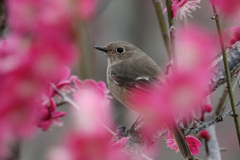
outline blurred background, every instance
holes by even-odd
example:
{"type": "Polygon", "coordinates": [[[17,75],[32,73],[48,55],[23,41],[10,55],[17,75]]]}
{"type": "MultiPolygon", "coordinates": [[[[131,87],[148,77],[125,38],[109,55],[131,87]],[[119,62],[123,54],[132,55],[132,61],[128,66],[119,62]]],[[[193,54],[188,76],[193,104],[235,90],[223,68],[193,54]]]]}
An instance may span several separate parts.
{"type": "MultiPolygon", "coordinates": [[[[106,43],[117,40],[122,40],[130,42],[135,45],[146,53],[158,64],[163,68],[165,68],[168,61],[166,50],[164,46],[156,14],[151,0],[99,0],[96,13],[93,19],[80,25],[79,30],[81,34],[82,54],[80,62],[75,67],[72,72],[72,74],[77,74],[83,79],[93,79],[97,81],[106,81],[107,58],[103,54],[93,48],[93,46],[105,45],[106,43]]],[[[50,148],[62,142],[60,138],[67,129],[70,122],[66,119],[70,118],[67,116],[62,119],[65,123],[63,127],[55,128],[46,132],[40,131],[37,135],[22,143],[21,154],[21,160],[41,160],[46,159],[46,156],[50,148]]],[[[227,151],[222,152],[222,159],[237,160],[239,159],[240,155],[235,129],[232,117],[227,117],[224,121],[216,125],[217,136],[219,141],[220,147],[225,147],[227,151]]],[[[188,23],[192,22],[204,27],[216,33],[215,21],[210,19],[213,15],[211,6],[209,5],[208,1],[202,1],[199,8],[192,14],[193,18],[188,17],[188,23]]],[[[138,115],[122,106],[121,104],[114,100],[113,105],[116,125],[125,125],[128,129],[138,115]]],[[[180,155],[166,148],[165,140],[161,140],[159,152],[160,156],[158,159],[170,160],[175,159],[181,159],[180,155]]],[[[223,90],[224,86],[222,86],[212,95],[213,107],[215,107],[223,90]]],[[[233,25],[231,21],[221,19],[223,28],[233,25]]],[[[204,145],[203,145],[200,152],[199,159],[205,159],[204,145]]],[[[239,94],[235,93],[237,102],[239,99],[239,94]]],[[[67,107],[62,107],[61,110],[65,110],[67,113],[67,107]]],[[[175,22],[176,26],[184,22],[175,22]]],[[[215,52],[220,53],[220,49],[215,52]]]]}

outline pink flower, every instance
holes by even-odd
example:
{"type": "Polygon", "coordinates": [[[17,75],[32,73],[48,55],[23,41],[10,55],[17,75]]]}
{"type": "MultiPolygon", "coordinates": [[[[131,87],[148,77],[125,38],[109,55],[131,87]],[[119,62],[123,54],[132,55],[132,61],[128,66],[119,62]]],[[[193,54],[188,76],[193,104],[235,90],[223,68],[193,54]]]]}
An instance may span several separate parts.
{"type": "Polygon", "coordinates": [[[66,65],[70,66],[71,63],[74,63],[74,58],[76,57],[77,53],[76,48],[71,41],[69,41],[66,39],[61,39],[60,37],[53,35],[48,34],[38,38],[32,40],[27,51],[26,52],[28,55],[27,59],[29,63],[27,64],[32,68],[28,68],[34,73],[39,75],[36,75],[42,80],[50,82],[55,81],[55,77],[60,77],[62,73],[60,69],[64,69],[61,66],[66,65]]]}
{"type": "Polygon", "coordinates": [[[175,53],[176,58],[175,62],[177,66],[177,70],[182,70],[182,72],[197,72],[199,73],[201,69],[202,71],[205,72],[205,70],[210,68],[210,61],[216,56],[217,44],[214,39],[215,39],[215,35],[214,35],[208,31],[201,27],[191,24],[187,27],[183,28],[177,28],[176,42],[175,53]]]}
{"type": "Polygon", "coordinates": [[[104,82],[96,82],[92,80],[89,80],[81,81],[76,78],[73,77],[72,80],[74,83],[76,87],[76,91],[74,93],[74,99],[76,103],[77,103],[79,108],[77,108],[79,111],[73,113],[74,115],[75,121],[79,127],[77,127],[83,130],[92,132],[94,132],[91,130],[99,130],[98,128],[103,126],[99,125],[99,121],[100,121],[109,127],[111,127],[112,123],[111,119],[112,119],[110,112],[111,112],[110,102],[108,93],[109,93],[104,82]]]}
{"type": "Polygon", "coordinates": [[[203,131],[199,131],[201,132],[199,133],[201,137],[207,140],[208,142],[211,137],[208,132],[207,130],[201,130],[203,131]]]}
{"type": "Polygon", "coordinates": [[[94,135],[94,133],[90,134],[91,133],[86,134],[82,133],[83,134],[78,134],[80,133],[70,135],[68,140],[67,141],[67,146],[70,150],[70,152],[73,158],[71,159],[76,160],[84,160],[84,159],[88,160],[107,159],[108,159],[108,153],[110,148],[109,143],[111,139],[111,136],[112,135],[104,133],[106,134],[96,132],[94,135]]]}
{"type": "Polygon", "coordinates": [[[113,144],[112,147],[114,148],[121,149],[125,147],[130,138],[131,137],[124,137],[122,138],[118,141],[113,144]]]}
{"type": "MultiPolygon", "coordinates": [[[[73,132],[69,133],[67,137],[63,146],[57,148],[59,149],[52,150],[55,152],[50,153],[49,160],[97,160],[101,159],[108,160],[122,160],[122,159],[126,160],[130,160],[130,159],[126,152],[121,152],[122,148],[121,145],[112,147],[111,140],[112,136],[106,132],[102,131],[98,131],[100,132],[89,133],[79,132],[73,132]],[[64,153],[64,155],[60,157],[59,155],[63,155],[61,154],[64,153]]],[[[124,143],[126,143],[126,138],[123,139],[124,143]]]]}
{"type": "Polygon", "coordinates": [[[197,4],[198,2],[199,4],[201,0],[173,0],[172,5],[173,16],[174,18],[182,20],[184,17],[188,16],[192,17],[191,14],[192,12],[196,10],[196,8],[200,8],[197,4]]]}
{"type": "Polygon", "coordinates": [[[98,0],[77,0],[77,9],[78,7],[77,11],[79,18],[84,21],[88,21],[93,18],[93,17],[95,14],[97,8],[98,0]]]}
{"type": "MultiPolygon", "coordinates": [[[[52,122],[59,122],[58,118],[64,116],[65,113],[56,111],[56,106],[54,100],[49,100],[49,103],[44,106],[46,108],[41,108],[38,102],[43,92],[46,94],[50,82],[56,82],[65,72],[62,66],[72,64],[76,56],[76,49],[72,32],[73,32],[72,25],[74,22],[71,15],[73,15],[72,10],[68,8],[69,1],[65,0],[55,0],[51,1],[45,0],[10,0],[6,2],[6,8],[8,12],[7,21],[9,28],[10,28],[5,40],[1,42],[0,53],[0,85],[1,91],[0,101],[1,105],[0,110],[0,121],[1,129],[4,133],[0,139],[4,139],[8,135],[18,138],[26,138],[31,134],[36,124],[36,118],[39,112],[41,118],[39,124],[43,129],[47,129],[52,122]]],[[[62,86],[64,84],[58,84],[62,86]]]]}
{"type": "Polygon", "coordinates": [[[109,91],[106,86],[106,85],[103,81],[97,82],[96,82],[93,80],[86,80],[82,81],[76,78],[77,77],[72,77],[71,79],[74,83],[77,89],[74,95],[76,100],[79,101],[80,98],[81,100],[81,95],[85,95],[85,91],[90,93],[89,96],[89,98],[85,100],[92,100],[91,97],[95,95],[96,95],[96,98],[99,97],[100,103],[97,103],[99,108],[102,109],[109,107],[110,103],[109,98],[110,100],[111,96],[109,96],[109,91]]]}
{"type": "Polygon", "coordinates": [[[51,1],[43,0],[8,0],[7,4],[9,16],[8,14],[8,21],[9,27],[19,34],[32,34],[36,35],[47,34],[59,34],[63,35],[67,37],[71,34],[71,29],[73,21],[73,14],[70,5],[69,1],[65,0],[55,0],[51,1]]]}
{"type": "MultiPolygon", "coordinates": [[[[49,90],[47,91],[46,92],[42,99],[42,101],[40,105],[41,106],[39,112],[38,116],[37,123],[36,125],[40,128],[45,131],[53,124],[58,125],[56,126],[61,126],[62,124],[61,120],[58,118],[65,116],[66,114],[65,112],[59,111],[58,112],[56,111],[58,106],[57,105],[55,101],[61,101],[62,99],[62,97],[61,97],[57,94],[52,86],[49,86],[49,90]]],[[[71,86],[71,77],[69,78],[70,73],[70,69],[68,67],[64,66],[60,67],[59,68],[59,72],[61,73],[58,77],[54,77],[55,79],[53,82],[56,88],[58,89],[65,94],[68,94],[69,92],[73,92],[73,86],[71,86]]]]}
{"type": "Polygon", "coordinates": [[[202,112],[206,112],[210,113],[212,110],[212,106],[210,104],[206,104],[202,106],[202,112]]]}
{"type": "Polygon", "coordinates": [[[222,14],[223,13],[225,16],[236,17],[237,20],[239,17],[240,1],[238,0],[210,0],[210,2],[216,6],[222,14]]]}
{"type": "Polygon", "coordinates": [[[39,97],[39,91],[41,94],[42,88],[45,88],[44,84],[40,84],[35,77],[31,76],[29,71],[25,67],[21,67],[9,73],[0,74],[0,83],[1,93],[0,100],[1,104],[0,111],[0,123],[4,126],[7,127],[8,132],[13,132],[18,137],[24,137],[29,135],[33,131],[33,127],[35,122],[35,116],[37,112],[38,108],[35,102],[39,97]],[[8,124],[4,125],[3,124],[8,124]]]}
{"type": "Polygon", "coordinates": [[[184,72],[173,72],[173,74],[168,80],[166,84],[152,89],[150,93],[134,93],[130,100],[134,105],[137,111],[142,113],[149,114],[151,119],[151,124],[159,126],[159,123],[165,123],[170,121],[174,121],[174,117],[183,117],[188,115],[198,110],[203,99],[206,94],[207,89],[204,85],[206,79],[205,74],[201,73],[197,74],[196,72],[195,74],[184,72]]]}
{"type": "MultiPolygon", "coordinates": [[[[62,92],[66,94],[73,93],[74,89],[73,85],[72,84],[72,77],[75,77],[73,76],[69,77],[70,75],[70,70],[69,68],[65,66],[61,66],[60,68],[59,66],[59,72],[62,73],[58,75],[60,76],[54,78],[52,82],[53,84],[54,82],[55,87],[61,91],[62,92]]],[[[54,95],[57,100],[58,100],[58,98],[62,99],[62,97],[61,97],[57,94],[56,93],[53,87],[51,86],[49,86],[49,90],[47,94],[50,97],[54,97],[54,95]]]]}
{"type": "Polygon", "coordinates": [[[60,125],[62,125],[62,122],[58,119],[61,117],[65,116],[66,114],[66,113],[61,111],[57,112],[56,111],[57,107],[55,102],[53,98],[50,98],[48,102],[43,106],[42,107],[39,112],[39,118],[37,124],[38,127],[45,131],[53,124],[60,125]]]}
{"type": "MultiPolygon", "coordinates": [[[[186,141],[193,156],[194,155],[198,155],[199,153],[199,148],[201,147],[201,143],[197,138],[187,135],[189,136],[185,136],[186,141]]],[[[168,132],[167,145],[170,148],[178,152],[179,152],[179,149],[175,141],[175,140],[170,132],[168,132]]]]}
{"type": "Polygon", "coordinates": [[[236,27],[232,27],[231,30],[233,32],[233,36],[231,40],[230,41],[231,45],[232,45],[236,42],[240,40],[240,26],[234,26],[236,27]]]}

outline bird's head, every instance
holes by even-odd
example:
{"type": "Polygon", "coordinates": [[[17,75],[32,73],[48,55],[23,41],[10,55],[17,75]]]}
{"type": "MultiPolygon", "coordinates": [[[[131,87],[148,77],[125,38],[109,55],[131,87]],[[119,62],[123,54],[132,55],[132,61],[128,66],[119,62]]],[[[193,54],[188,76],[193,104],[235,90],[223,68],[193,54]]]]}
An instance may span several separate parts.
{"type": "Polygon", "coordinates": [[[110,63],[115,62],[120,62],[126,60],[135,55],[144,54],[141,50],[132,44],[128,42],[122,41],[114,41],[109,43],[104,46],[95,46],[94,48],[103,52],[104,52],[107,57],[108,58],[110,63]]]}

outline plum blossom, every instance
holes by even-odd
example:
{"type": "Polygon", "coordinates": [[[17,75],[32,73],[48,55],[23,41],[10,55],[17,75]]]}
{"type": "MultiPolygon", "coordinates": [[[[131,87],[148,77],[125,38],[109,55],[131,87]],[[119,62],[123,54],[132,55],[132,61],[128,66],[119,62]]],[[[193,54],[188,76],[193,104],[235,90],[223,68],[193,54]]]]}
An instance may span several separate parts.
{"type": "Polygon", "coordinates": [[[169,123],[169,121],[174,121],[174,117],[183,117],[191,115],[193,112],[197,112],[201,106],[201,102],[203,101],[204,97],[207,93],[207,86],[203,85],[206,84],[209,76],[209,73],[197,70],[193,72],[184,72],[181,70],[179,71],[175,70],[169,78],[167,82],[161,86],[157,86],[152,89],[150,93],[140,93],[136,92],[130,99],[139,112],[149,115],[152,126],[159,126],[159,123],[169,123]]]}
{"type": "Polygon", "coordinates": [[[59,119],[59,118],[64,116],[67,114],[64,112],[60,111],[58,112],[56,111],[57,107],[56,103],[53,98],[52,98],[48,100],[48,103],[44,104],[42,108],[40,110],[39,114],[39,118],[37,124],[38,127],[45,131],[53,124],[60,125],[61,127],[62,123],[59,119]]]}
{"type": "Polygon", "coordinates": [[[205,70],[209,70],[210,64],[209,64],[212,59],[216,56],[216,49],[217,44],[214,39],[215,39],[215,36],[207,30],[201,27],[192,24],[188,24],[190,25],[184,28],[183,27],[177,28],[178,31],[176,37],[176,50],[175,48],[176,55],[175,62],[177,66],[177,70],[182,70],[182,72],[197,72],[196,74],[200,72],[200,70],[201,70],[206,73],[205,70]]]}
{"type": "Polygon", "coordinates": [[[60,31],[62,36],[66,37],[70,35],[69,31],[71,31],[71,25],[74,19],[73,13],[72,13],[69,1],[65,0],[60,0],[56,1],[56,0],[51,1],[45,0],[9,0],[7,2],[9,14],[7,21],[11,29],[20,34],[33,34],[37,35],[53,33],[57,35],[60,31]]]}
{"type": "Polygon", "coordinates": [[[120,149],[124,148],[126,144],[130,138],[131,137],[124,137],[122,138],[113,144],[112,147],[120,149]]]}
{"type": "Polygon", "coordinates": [[[48,160],[96,160],[100,159],[109,160],[115,159],[118,160],[127,159],[125,160],[130,160],[130,156],[125,152],[122,152],[129,138],[129,137],[124,138],[115,144],[111,144],[111,136],[109,133],[102,131],[98,132],[91,133],[77,132],[68,133],[70,134],[65,138],[64,145],[58,147],[51,150],[50,151],[48,160]]]}
{"type": "Polygon", "coordinates": [[[123,138],[116,143],[112,144],[112,134],[107,131],[102,125],[103,122],[107,127],[112,128],[113,125],[111,124],[112,120],[110,109],[110,107],[108,91],[104,82],[96,82],[92,80],[86,80],[82,81],[73,76],[69,79],[75,84],[76,89],[73,96],[75,101],[79,108],[78,109],[74,108],[72,116],[73,120],[73,128],[68,131],[63,144],[57,149],[55,149],[50,153],[49,160],[61,159],[62,160],[93,160],[104,159],[108,160],[115,159],[119,160],[124,159],[128,159],[128,155],[125,154],[122,150],[129,139],[129,137],[123,138]],[[58,157],[59,153],[64,153],[64,156],[58,157]]]}
{"type": "Polygon", "coordinates": [[[95,14],[98,2],[98,0],[76,0],[77,2],[77,11],[79,18],[83,21],[88,21],[92,19],[95,14]]]}
{"type": "Polygon", "coordinates": [[[207,130],[203,130],[201,131],[200,131],[199,135],[203,138],[207,140],[208,141],[209,141],[211,137],[207,130]]]}
{"type": "Polygon", "coordinates": [[[230,41],[231,45],[232,45],[236,42],[240,40],[240,25],[234,27],[232,27],[231,30],[233,34],[233,36],[231,40],[230,41]]]}
{"type": "Polygon", "coordinates": [[[7,21],[11,29],[12,29],[19,34],[33,34],[38,36],[44,34],[57,34],[61,33],[61,38],[72,38],[74,35],[73,24],[74,26],[76,21],[90,21],[95,14],[97,7],[98,0],[71,0],[73,1],[65,0],[51,0],[53,1],[45,0],[10,0],[6,1],[8,6],[9,13],[7,21]]]}
{"type": "Polygon", "coordinates": [[[92,80],[86,80],[82,81],[77,79],[76,77],[72,77],[72,80],[76,87],[76,91],[74,93],[74,99],[77,104],[78,104],[79,108],[79,112],[74,112],[74,118],[76,118],[74,122],[76,122],[78,126],[82,126],[78,128],[80,128],[86,131],[86,132],[89,131],[94,132],[91,130],[98,130],[98,127],[102,128],[103,127],[99,125],[99,120],[103,123],[108,126],[112,126],[110,113],[111,111],[110,102],[109,98],[111,97],[108,94],[109,92],[104,82],[96,82],[92,80]]]}
{"type": "Polygon", "coordinates": [[[173,0],[172,3],[173,18],[182,20],[184,18],[188,16],[192,17],[191,13],[197,9],[195,8],[200,8],[197,4],[198,2],[199,4],[201,0],[173,0]]]}
{"type": "MultiPolygon", "coordinates": [[[[39,112],[37,120],[37,127],[38,127],[45,131],[53,124],[58,126],[62,126],[63,123],[62,122],[59,118],[66,116],[66,113],[61,111],[57,111],[57,106],[56,101],[62,101],[62,97],[61,97],[57,94],[56,93],[53,87],[50,84],[48,91],[42,96],[42,100],[39,105],[41,106],[39,110],[39,112]]],[[[61,75],[57,76],[59,77],[54,77],[55,79],[51,82],[54,83],[55,87],[65,94],[69,94],[74,92],[73,86],[72,83],[72,77],[68,77],[70,76],[70,70],[68,67],[65,66],[59,67],[59,71],[61,71],[61,75]]]]}
{"type": "MultiPolygon", "coordinates": [[[[9,139],[19,139],[28,137],[33,133],[36,123],[36,117],[40,112],[41,116],[39,124],[43,129],[47,129],[52,121],[59,122],[58,118],[66,114],[62,112],[57,112],[55,103],[51,96],[48,95],[49,83],[56,83],[65,71],[62,67],[63,65],[71,66],[76,58],[78,53],[73,34],[74,30],[72,26],[75,21],[73,20],[74,14],[69,6],[69,1],[65,0],[10,0],[6,2],[6,9],[8,12],[7,21],[9,28],[4,40],[1,40],[0,55],[0,85],[1,91],[0,101],[1,105],[0,110],[0,126],[1,126],[0,142],[1,150],[5,150],[2,146],[8,147],[9,141],[1,141],[3,139],[10,137],[9,139]],[[45,103],[43,108],[39,102],[43,94],[47,95],[49,103],[45,103]]],[[[0,154],[0,159],[2,158],[0,154]]]]}
{"type": "Polygon", "coordinates": [[[223,13],[224,15],[228,17],[232,17],[236,18],[237,21],[239,18],[240,1],[238,0],[210,0],[211,3],[216,6],[219,10],[219,12],[223,13]]]}
{"type": "MultiPolygon", "coordinates": [[[[189,136],[185,136],[186,141],[189,147],[190,151],[192,154],[193,155],[198,155],[199,153],[199,149],[201,146],[201,142],[196,138],[192,136],[188,135],[189,136]]],[[[172,132],[168,132],[167,142],[166,142],[168,147],[171,149],[176,150],[174,151],[179,152],[179,149],[177,144],[171,133],[172,132]]]]}
{"type": "Polygon", "coordinates": [[[211,112],[213,108],[212,105],[208,104],[206,104],[202,106],[202,112],[205,112],[210,113],[211,112]]]}

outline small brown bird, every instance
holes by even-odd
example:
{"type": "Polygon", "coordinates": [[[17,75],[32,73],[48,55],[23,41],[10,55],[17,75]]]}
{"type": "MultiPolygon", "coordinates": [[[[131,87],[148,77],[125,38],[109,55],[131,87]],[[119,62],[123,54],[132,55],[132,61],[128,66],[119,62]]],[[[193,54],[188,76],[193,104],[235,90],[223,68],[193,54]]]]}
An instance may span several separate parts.
{"type": "MultiPolygon", "coordinates": [[[[107,75],[107,83],[110,90],[114,97],[118,100],[124,105],[138,112],[137,107],[132,104],[128,99],[128,98],[131,93],[132,89],[144,90],[144,89],[153,84],[158,84],[164,81],[164,74],[161,70],[159,66],[148,56],[141,50],[132,44],[124,41],[115,41],[103,46],[97,46],[93,48],[104,52],[108,60],[107,75]]],[[[192,156],[183,134],[177,125],[170,125],[169,128],[178,145],[179,149],[182,154],[184,158],[190,157],[192,156]]]]}

